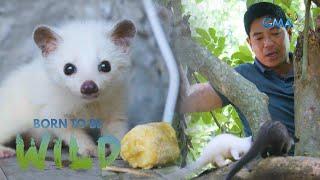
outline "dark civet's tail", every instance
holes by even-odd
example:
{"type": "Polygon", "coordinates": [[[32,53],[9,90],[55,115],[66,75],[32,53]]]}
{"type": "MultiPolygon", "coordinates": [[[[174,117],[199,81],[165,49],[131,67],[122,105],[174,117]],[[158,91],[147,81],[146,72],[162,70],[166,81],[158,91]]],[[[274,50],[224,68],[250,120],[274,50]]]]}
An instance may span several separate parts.
{"type": "Polygon", "coordinates": [[[270,123],[266,122],[260,129],[257,135],[257,137],[253,144],[247,153],[232,167],[226,178],[226,180],[231,180],[231,179],[238,171],[242,169],[243,166],[255,158],[262,150],[266,148],[266,147],[269,143],[271,137],[270,136],[268,132],[269,129],[272,125],[272,123],[270,123]]]}

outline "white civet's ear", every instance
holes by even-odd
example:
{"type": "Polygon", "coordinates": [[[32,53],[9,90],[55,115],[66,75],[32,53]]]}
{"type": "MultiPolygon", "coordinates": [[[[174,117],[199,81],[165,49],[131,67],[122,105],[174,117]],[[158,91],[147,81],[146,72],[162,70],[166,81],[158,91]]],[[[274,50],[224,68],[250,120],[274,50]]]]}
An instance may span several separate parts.
{"type": "Polygon", "coordinates": [[[34,41],[39,48],[41,49],[42,53],[43,56],[46,57],[52,52],[57,49],[58,43],[63,39],[49,27],[47,26],[41,25],[36,28],[33,34],[33,37],[34,41]]]}
{"type": "Polygon", "coordinates": [[[136,30],[135,26],[132,21],[128,20],[123,20],[118,23],[117,23],[111,32],[111,37],[113,42],[117,45],[124,49],[124,51],[127,51],[128,48],[132,39],[135,35],[136,34],[136,30]]]}

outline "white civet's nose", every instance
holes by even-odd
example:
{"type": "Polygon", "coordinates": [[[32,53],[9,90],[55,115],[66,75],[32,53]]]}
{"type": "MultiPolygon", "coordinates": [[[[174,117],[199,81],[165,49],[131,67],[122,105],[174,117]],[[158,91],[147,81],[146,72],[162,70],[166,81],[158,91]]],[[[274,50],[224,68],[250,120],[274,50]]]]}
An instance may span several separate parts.
{"type": "Polygon", "coordinates": [[[81,93],[85,95],[89,95],[97,93],[99,89],[98,88],[97,84],[93,81],[91,80],[87,80],[89,81],[86,81],[82,84],[81,89],[81,93]]]}

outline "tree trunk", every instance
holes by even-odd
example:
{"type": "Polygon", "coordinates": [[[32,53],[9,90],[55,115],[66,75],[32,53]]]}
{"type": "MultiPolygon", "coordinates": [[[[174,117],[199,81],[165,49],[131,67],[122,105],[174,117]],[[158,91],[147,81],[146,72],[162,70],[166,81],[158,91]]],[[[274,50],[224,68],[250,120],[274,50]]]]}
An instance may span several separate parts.
{"type": "Polygon", "coordinates": [[[296,60],[294,61],[295,75],[295,118],[296,136],[301,140],[296,146],[295,151],[296,155],[302,155],[309,156],[320,157],[320,131],[319,133],[320,125],[320,38],[319,33],[313,31],[309,31],[308,44],[308,58],[307,75],[305,79],[302,78],[302,46],[303,38],[301,33],[300,35],[295,53],[296,55],[296,60]]]}

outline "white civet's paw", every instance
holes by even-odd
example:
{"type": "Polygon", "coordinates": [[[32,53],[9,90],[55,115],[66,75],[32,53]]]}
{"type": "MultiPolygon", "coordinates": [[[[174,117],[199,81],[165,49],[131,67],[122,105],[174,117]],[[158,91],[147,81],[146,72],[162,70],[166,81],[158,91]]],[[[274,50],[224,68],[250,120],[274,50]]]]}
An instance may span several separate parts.
{"type": "Polygon", "coordinates": [[[82,147],[84,148],[79,148],[79,154],[83,156],[97,157],[98,156],[97,152],[98,154],[97,150],[97,146],[95,146],[91,145],[93,146],[82,147]]]}
{"type": "Polygon", "coordinates": [[[14,149],[7,147],[1,146],[0,144],[0,159],[3,158],[7,158],[15,156],[16,153],[14,149]]]}

